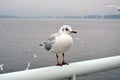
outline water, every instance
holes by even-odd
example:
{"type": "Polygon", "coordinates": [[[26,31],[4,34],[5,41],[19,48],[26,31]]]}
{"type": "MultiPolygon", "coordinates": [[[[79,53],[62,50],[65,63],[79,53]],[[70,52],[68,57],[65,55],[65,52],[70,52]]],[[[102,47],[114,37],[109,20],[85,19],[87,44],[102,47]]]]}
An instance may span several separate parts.
{"type": "MultiPolygon", "coordinates": [[[[80,61],[93,59],[106,57],[120,55],[120,21],[119,19],[109,20],[105,20],[99,19],[101,20],[92,19],[94,20],[80,19],[0,19],[0,65],[2,65],[0,73],[4,73],[17,71],[29,69],[38,68],[47,66],[51,66],[56,64],[56,61],[55,54],[49,53],[39,46],[39,42],[40,43],[44,40],[51,34],[58,31],[61,26],[65,24],[72,26],[73,30],[77,30],[78,34],[74,34],[72,35],[74,39],[74,44],[71,49],[67,52],[65,52],[69,54],[65,54],[65,58],[67,62],[76,62],[80,61]]],[[[102,72],[85,76],[78,77],[77,80],[119,80],[120,78],[120,69],[114,69],[116,70],[105,71],[107,72],[102,72]]]]}

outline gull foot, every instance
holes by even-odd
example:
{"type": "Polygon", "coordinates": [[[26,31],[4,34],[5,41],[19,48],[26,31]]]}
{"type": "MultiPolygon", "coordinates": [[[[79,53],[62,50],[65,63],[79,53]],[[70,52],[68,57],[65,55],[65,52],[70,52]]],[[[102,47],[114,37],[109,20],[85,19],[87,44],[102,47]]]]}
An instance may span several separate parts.
{"type": "Polygon", "coordinates": [[[62,64],[57,63],[56,66],[62,66],[62,64]]]}
{"type": "Polygon", "coordinates": [[[68,65],[68,62],[67,64],[64,60],[62,63],[62,65],[68,65]]]}

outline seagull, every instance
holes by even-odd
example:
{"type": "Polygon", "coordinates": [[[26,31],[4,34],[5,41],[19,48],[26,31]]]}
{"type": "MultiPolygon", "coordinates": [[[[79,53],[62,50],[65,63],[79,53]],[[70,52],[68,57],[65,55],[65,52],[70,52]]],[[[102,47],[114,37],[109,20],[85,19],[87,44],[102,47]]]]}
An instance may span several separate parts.
{"type": "Polygon", "coordinates": [[[74,33],[78,33],[76,31],[72,30],[72,28],[68,25],[63,25],[59,30],[58,32],[51,35],[47,40],[42,42],[40,45],[42,47],[46,50],[56,54],[57,65],[56,63],[57,66],[67,65],[68,63],[65,62],[64,57],[64,53],[72,46],[73,42],[73,40],[71,34],[74,33]],[[58,54],[62,54],[62,59],[63,57],[62,62],[62,63],[59,62],[59,58],[58,54]]]}

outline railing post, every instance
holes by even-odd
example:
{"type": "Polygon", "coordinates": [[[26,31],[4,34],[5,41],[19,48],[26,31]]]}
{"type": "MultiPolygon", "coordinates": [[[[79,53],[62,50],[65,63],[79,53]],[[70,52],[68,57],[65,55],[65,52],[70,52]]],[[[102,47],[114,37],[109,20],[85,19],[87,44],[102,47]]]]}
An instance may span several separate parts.
{"type": "Polygon", "coordinates": [[[76,75],[74,73],[70,80],[76,80],[76,75]]]}

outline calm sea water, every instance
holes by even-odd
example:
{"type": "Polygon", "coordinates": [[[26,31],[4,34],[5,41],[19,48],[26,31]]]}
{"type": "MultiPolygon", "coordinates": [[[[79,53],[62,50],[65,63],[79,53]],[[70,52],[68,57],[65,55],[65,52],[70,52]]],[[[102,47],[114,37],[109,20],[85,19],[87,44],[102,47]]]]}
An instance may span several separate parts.
{"type": "MultiPolygon", "coordinates": [[[[70,50],[65,54],[65,58],[67,62],[76,62],[80,61],[93,59],[106,57],[120,55],[120,19],[109,20],[109,19],[104,20],[100,19],[86,20],[88,19],[0,19],[0,65],[1,67],[3,63],[3,69],[1,69],[0,74],[4,73],[17,71],[24,70],[27,68],[31,69],[34,68],[38,68],[47,66],[51,66],[56,64],[56,60],[55,55],[42,49],[39,45],[42,41],[49,37],[49,35],[58,31],[61,26],[66,24],[71,26],[72,28],[78,32],[78,34],[74,34],[72,35],[74,39],[74,44],[70,50]]],[[[80,80],[120,80],[120,69],[115,69],[117,70],[112,70],[89,75],[85,76],[78,77],[77,79],[80,80]]]]}

